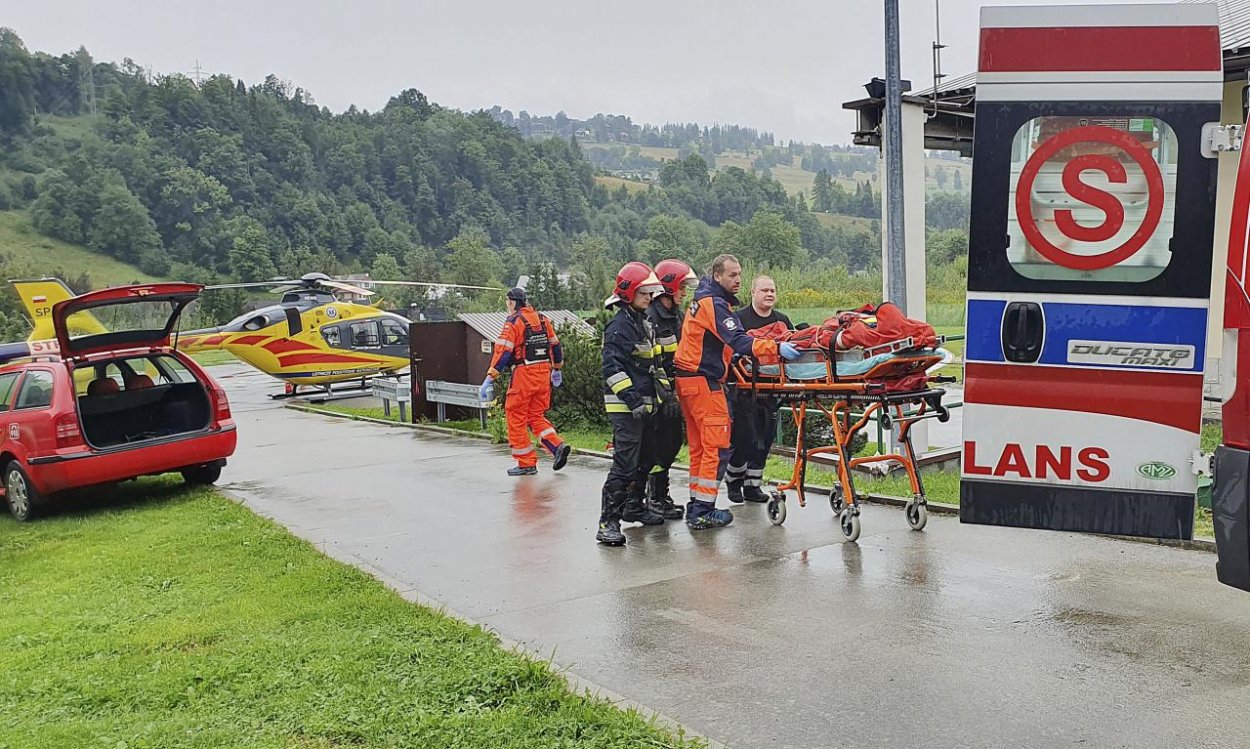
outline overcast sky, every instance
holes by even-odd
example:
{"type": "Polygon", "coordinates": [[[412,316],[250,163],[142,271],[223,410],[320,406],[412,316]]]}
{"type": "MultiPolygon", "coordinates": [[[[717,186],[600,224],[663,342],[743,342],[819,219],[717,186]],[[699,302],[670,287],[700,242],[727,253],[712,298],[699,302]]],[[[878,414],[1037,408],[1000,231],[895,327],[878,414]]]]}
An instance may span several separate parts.
{"type": "MultiPolygon", "coordinates": [[[[191,72],[197,62],[208,73],[228,73],[253,85],[271,73],[311,92],[318,103],[338,113],[351,104],[374,111],[403,88],[419,88],[434,102],[464,110],[501,106],[512,110],[586,118],[598,112],[628,114],[637,122],[734,123],[771,131],[780,139],[848,143],[855,122],[840,104],[864,96],[862,84],[883,71],[883,2],[852,0],[686,0],[629,0],[612,4],[593,0],[461,0],[429,1],[212,0],[207,2],[17,0],[6,3],[0,24],[14,27],[29,49],[61,54],[84,44],[97,60],[121,62],[126,56],[157,73],[191,72]]],[[[934,0],[902,0],[902,71],[917,91],[932,85],[931,44],[935,36],[934,0]]],[[[944,71],[954,77],[975,70],[979,0],[940,0],[944,71]]],[[[990,4],[1042,4],[1035,0],[993,0],[990,4]]]]}

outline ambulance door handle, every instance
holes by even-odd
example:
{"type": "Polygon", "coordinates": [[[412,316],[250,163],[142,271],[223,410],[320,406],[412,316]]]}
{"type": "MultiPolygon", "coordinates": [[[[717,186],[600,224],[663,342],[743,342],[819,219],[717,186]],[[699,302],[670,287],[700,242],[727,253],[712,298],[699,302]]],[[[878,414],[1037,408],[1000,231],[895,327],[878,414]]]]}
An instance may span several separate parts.
{"type": "Polygon", "coordinates": [[[1008,304],[1004,312],[1002,326],[1002,343],[1004,355],[1007,361],[1017,363],[1035,363],[1040,357],[1044,329],[1042,311],[1040,305],[1034,302],[1013,302],[1008,304]]]}

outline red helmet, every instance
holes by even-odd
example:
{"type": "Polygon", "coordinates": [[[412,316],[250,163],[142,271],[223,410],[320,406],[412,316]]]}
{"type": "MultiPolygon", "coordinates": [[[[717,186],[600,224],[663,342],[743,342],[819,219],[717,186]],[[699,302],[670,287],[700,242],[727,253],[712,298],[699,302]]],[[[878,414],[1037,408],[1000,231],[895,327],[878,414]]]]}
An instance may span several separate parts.
{"type": "Polygon", "coordinates": [[[623,266],[617,274],[614,294],[605,301],[605,307],[609,307],[619,302],[632,303],[637,293],[641,292],[655,294],[663,291],[663,287],[649,266],[642,262],[634,261],[623,266]]]}
{"type": "Polygon", "coordinates": [[[688,264],[676,259],[668,259],[657,264],[654,271],[659,281],[664,288],[664,292],[673,295],[680,287],[693,288],[699,283],[697,277],[688,264]]]}

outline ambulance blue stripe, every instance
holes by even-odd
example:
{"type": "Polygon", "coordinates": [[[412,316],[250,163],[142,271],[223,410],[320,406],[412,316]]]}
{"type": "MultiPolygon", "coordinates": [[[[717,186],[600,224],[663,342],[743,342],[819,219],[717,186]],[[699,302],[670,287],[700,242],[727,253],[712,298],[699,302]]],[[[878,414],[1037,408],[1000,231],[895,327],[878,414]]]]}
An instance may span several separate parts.
{"type": "MultiPolygon", "coordinates": [[[[1202,371],[1205,360],[1206,328],[1208,311],[1202,308],[1149,306],[1079,304],[1042,302],[1046,333],[1039,363],[1068,366],[1091,366],[1067,363],[1067,354],[1070,340],[1189,345],[1195,348],[1194,365],[1189,371],[1202,371]]],[[[968,300],[966,361],[1005,362],[1001,340],[1002,318],[1007,302],[1003,300],[968,300]]]]}

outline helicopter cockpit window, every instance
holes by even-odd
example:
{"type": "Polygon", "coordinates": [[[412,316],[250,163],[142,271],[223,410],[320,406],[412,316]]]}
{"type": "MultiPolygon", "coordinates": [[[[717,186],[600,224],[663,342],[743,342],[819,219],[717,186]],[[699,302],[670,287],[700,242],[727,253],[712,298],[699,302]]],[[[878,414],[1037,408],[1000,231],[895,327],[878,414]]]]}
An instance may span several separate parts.
{"type": "Polygon", "coordinates": [[[341,347],[340,333],[338,326],[326,326],[321,328],[321,334],[328,345],[332,347],[341,347]]]}
{"type": "Polygon", "coordinates": [[[389,319],[385,319],[381,321],[382,329],[382,338],[384,346],[408,346],[408,332],[406,327],[400,323],[389,319]]]}
{"type": "Polygon", "coordinates": [[[365,321],[350,324],[352,347],[375,347],[379,346],[379,340],[378,327],[376,323],[372,321],[365,321]]]}

